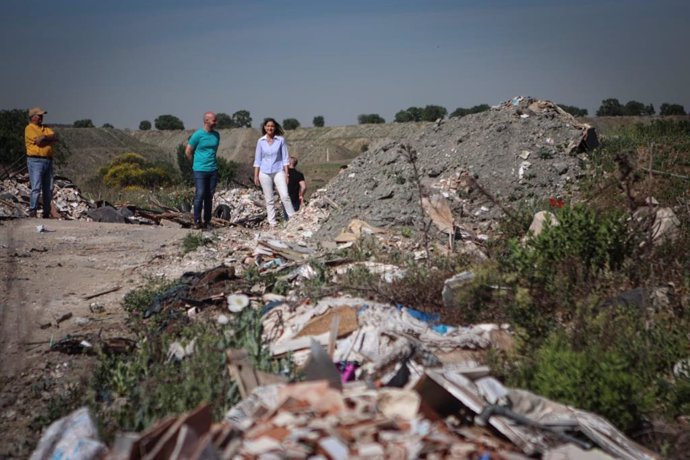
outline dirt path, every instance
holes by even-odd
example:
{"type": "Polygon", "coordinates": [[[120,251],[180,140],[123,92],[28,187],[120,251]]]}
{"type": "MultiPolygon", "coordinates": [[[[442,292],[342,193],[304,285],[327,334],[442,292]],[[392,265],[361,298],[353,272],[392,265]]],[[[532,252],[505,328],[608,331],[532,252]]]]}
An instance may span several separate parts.
{"type": "Polygon", "coordinates": [[[155,274],[155,268],[179,253],[181,240],[190,230],[174,228],[86,222],[30,219],[0,222],[0,270],[2,285],[0,296],[0,431],[0,458],[26,457],[35,443],[56,394],[63,393],[81,379],[87,378],[92,360],[88,357],[68,355],[49,351],[49,343],[70,334],[102,333],[106,338],[126,333],[123,326],[124,312],[120,304],[126,293],[143,283],[147,275],[155,274]],[[45,231],[37,232],[38,225],[44,225],[45,231]],[[71,316],[57,324],[57,318],[71,316]],[[97,308],[89,308],[95,302],[97,308]]]}

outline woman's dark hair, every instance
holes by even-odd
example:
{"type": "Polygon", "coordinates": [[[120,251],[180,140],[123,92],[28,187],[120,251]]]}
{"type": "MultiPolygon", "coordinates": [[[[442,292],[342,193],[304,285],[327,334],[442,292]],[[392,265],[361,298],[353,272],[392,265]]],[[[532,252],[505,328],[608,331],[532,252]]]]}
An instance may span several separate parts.
{"type": "Polygon", "coordinates": [[[266,133],[265,127],[268,122],[273,122],[275,126],[275,130],[274,135],[278,135],[283,136],[284,134],[283,128],[281,126],[275,119],[271,118],[265,118],[262,124],[262,135],[265,135],[266,133]]]}

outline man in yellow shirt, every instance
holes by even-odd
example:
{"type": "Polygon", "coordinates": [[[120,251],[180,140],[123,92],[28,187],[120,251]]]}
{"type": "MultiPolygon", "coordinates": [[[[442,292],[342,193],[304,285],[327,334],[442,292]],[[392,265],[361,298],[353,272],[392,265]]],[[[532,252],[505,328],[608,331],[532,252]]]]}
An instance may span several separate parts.
{"type": "Polygon", "coordinates": [[[31,188],[29,217],[37,217],[38,197],[42,194],[42,214],[44,218],[50,218],[51,209],[53,178],[53,168],[52,164],[53,152],[53,144],[57,142],[59,136],[51,129],[43,125],[43,115],[48,113],[38,106],[29,110],[29,123],[25,129],[25,141],[27,156],[27,164],[31,188]]]}

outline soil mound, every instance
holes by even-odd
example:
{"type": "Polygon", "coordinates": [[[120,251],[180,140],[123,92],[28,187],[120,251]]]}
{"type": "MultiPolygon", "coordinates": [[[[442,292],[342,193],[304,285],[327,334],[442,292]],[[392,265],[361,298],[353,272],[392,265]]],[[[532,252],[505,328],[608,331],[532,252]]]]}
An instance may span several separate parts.
{"type": "Polygon", "coordinates": [[[355,217],[381,227],[418,225],[421,215],[415,177],[419,178],[425,196],[440,192],[449,200],[456,223],[470,224],[477,231],[486,232],[507,208],[554,198],[568,198],[577,193],[576,179],[584,173],[586,157],[582,152],[597,145],[595,129],[580,122],[549,101],[518,97],[482,113],[441,121],[428,125],[418,133],[377,147],[357,157],[329,183],[323,193],[333,208],[317,233],[317,238],[332,238],[355,217]],[[416,163],[410,162],[409,150],[416,152],[416,163]]]}

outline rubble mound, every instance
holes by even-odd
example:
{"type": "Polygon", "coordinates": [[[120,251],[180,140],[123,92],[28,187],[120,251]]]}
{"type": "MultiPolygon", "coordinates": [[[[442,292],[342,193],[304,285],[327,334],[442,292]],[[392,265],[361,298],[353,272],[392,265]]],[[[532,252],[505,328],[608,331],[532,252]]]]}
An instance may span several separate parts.
{"type": "Polygon", "coordinates": [[[440,121],[428,125],[420,132],[397,142],[390,142],[363,153],[335,177],[320,194],[333,207],[316,234],[317,238],[331,238],[343,229],[351,219],[358,218],[380,227],[417,226],[421,218],[418,179],[424,195],[442,194],[449,199],[455,220],[483,232],[490,230],[492,223],[510,207],[516,207],[528,200],[543,201],[551,197],[568,198],[577,193],[576,179],[584,174],[586,155],[580,154],[597,145],[596,134],[589,125],[583,124],[551,102],[524,97],[517,97],[482,113],[440,121]],[[410,152],[416,153],[416,161],[410,161],[410,152]]]}

